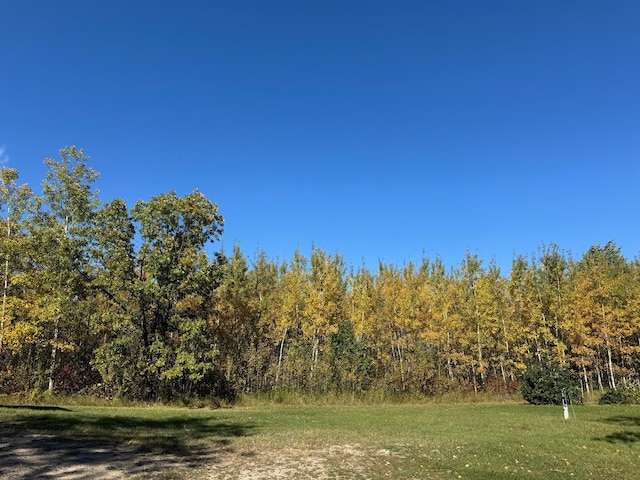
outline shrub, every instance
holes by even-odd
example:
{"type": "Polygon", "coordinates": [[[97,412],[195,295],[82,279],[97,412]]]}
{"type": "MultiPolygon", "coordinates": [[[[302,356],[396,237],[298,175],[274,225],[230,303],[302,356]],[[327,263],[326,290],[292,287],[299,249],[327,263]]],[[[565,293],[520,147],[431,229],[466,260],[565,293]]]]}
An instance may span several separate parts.
{"type": "Polygon", "coordinates": [[[611,404],[640,404],[640,390],[637,385],[632,385],[615,390],[607,390],[600,398],[598,403],[602,405],[611,404]]]}
{"type": "Polygon", "coordinates": [[[524,400],[531,404],[538,405],[562,405],[562,393],[564,389],[572,403],[583,403],[583,396],[578,381],[572,376],[569,370],[549,360],[544,359],[541,362],[528,365],[527,370],[522,379],[520,388],[524,400]]]}
{"type": "Polygon", "coordinates": [[[630,387],[624,390],[628,398],[628,403],[638,405],[640,404],[640,387],[639,389],[637,385],[636,387],[630,387]]]}
{"type": "Polygon", "coordinates": [[[628,403],[628,396],[623,391],[617,390],[608,390],[601,396],[598,403],[601,405],[614,404],[624,404],[628,403]]]}

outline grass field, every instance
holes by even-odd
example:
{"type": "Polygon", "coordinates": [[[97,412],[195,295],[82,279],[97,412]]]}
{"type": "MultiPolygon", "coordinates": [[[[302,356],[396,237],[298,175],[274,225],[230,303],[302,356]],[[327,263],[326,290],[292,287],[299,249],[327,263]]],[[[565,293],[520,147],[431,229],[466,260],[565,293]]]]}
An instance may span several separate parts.
{"type": "Polygon", "coordinates": [[[385,404],[381,405],[292,406],[268,405],[216,410],[156,407],[68,407],[14,406],[0,407],[0,477],[10,479],[57,478],[272,479],[282,478],[345,479],[492,479],[515,478],[546,479],[637,479],[640,471],[640,408],[631,406],[575,406],[575,416],[565,421],[560,407],[538,407],[516,404],[385,404]]]}

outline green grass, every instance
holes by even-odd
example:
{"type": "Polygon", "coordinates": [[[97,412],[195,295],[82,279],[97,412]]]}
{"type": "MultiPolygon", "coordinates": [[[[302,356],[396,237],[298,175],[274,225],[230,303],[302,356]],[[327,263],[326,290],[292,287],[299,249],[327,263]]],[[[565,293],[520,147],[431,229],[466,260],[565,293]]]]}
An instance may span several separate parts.
{"type": "MultiPolygon", "coordinates": [[[[632,406],[575,406],[575,416],[565,421],[560,407],[540,407],[516,404],[384,404],[380,405],[256,405],[217,410],[156,407],[115,407],[93,406],[0,408],[0,438],[7,436],[43,434],[69,439],[133,446],[141,452],[170,453],[193,459],[207,451],[216,453],[193,468],[218,474],[215,478],[241,478],[243,470],[262,468],[267,479],[270,471],[293,469],[297,478],[358,478],[435,479],[458,478],[483,479],[521,478],[542,479],[590,478],[599,479],[636,479],[640,462],[640,409],[632,406]]],[[[176,469],[172,478],[190,478],[194,472],[176,469]]]]}

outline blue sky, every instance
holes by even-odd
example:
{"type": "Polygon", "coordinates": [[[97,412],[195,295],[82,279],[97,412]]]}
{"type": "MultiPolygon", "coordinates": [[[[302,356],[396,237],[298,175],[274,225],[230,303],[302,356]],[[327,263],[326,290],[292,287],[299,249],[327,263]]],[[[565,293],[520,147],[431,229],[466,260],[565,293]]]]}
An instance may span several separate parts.
{"type": "Polygon", "coordinates": [[[223,242],[228,251],[237,242],[249,258],[260,248],[273,258],[289,259],[298,246],[306,254],[313,243],[330,253],[340,252],[349,263],[376,268],[378,259],[395,264],[440,255],[448,267],[456,267],[469,249],[489,262],[492,256],[507,274],[514,253],[527,255],[552,242],[579,257],[590,245],[615,240],[629,259],[640,253],[638,220],[640,172],[640,1],[374,1],[108,1],[5,1],[0,4],[0,159],[37,190],[46,170],[42,160],[73,144],[83,148],[102,177],[98,185],[103,201],[121,197],[130,204],[173,189],[183,195],[197,188],[218,205],[226,220],[223,242]]]}

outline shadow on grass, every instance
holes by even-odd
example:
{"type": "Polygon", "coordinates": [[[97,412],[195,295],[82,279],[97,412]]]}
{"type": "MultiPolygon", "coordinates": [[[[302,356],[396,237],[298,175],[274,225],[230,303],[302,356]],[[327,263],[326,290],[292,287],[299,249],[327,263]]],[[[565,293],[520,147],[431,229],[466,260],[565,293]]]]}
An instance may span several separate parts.
{"type": "Polygon", "coordinates": [[[65,409],[44,413],[35,413],[38,409],[21,414],[12,413],[0,425],[0,478],[20,480],[35,478],[49,479],[66,477],[81,478],[120,478],[141,475],[158,477],[177,469],[189,469],[205,463],[215,463],[223,455],[232,451],[231,442],[233,438],[251,435],[255,426],[244,423],[234,423],[218,420],[213,416],[193,416],[171,413],[161,418],[155,416],[163,414],[155,412],[148,417],[123,413],[108,415],[85,414],[65,409]]]}
{"type": "Polygon", "coordinates": [[[604,437],[597,438],[597,439],[611,443],[621,443],[630,444],[640,442],[640,416],[637,417],[633,416],[615,416],[604,419],[604,422],[609,424],[618,425],[624,429],[614,432],[604,437]]]}
{"type": "Polygon", "coordinates": [[[0,405],[0,408],[9,409],[33,410],[40,411],[72,411],[66,408],[55,406],[47,406],[25,405],[0,405]]]}

